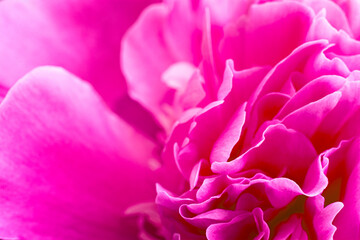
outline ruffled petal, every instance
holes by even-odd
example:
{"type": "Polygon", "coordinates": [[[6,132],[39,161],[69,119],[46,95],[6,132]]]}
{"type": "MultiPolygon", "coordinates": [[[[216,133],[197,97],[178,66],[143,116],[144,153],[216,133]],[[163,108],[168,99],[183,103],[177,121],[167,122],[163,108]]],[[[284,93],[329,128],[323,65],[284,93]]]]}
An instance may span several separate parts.
{"type": "Polygon", "coordinates": [[[353,238],[355,239],[360,237],[360,201],[359,197],[360,191],[359,187],[360,177],[360,162],[359,147],[360,142],[359,137],[350,144],[348,150],[345,145],[345,152],[338,151],[341,153],[337,157],[335,154],[335,159],[337,162],[342,160],[341,165],[334,165],[332,171],[341,176],[342,183],[341,188],[342,204],[343,202],[344,207],[334,219],[334,225],[337,229],[334,236],[335,239],[344,239],[353,238]]]}
{"type": "Polygon", "coordinates": [[[267,240],[269,239],[270,231],[268,226],[263,218],[263,213],[261,209],[256,208],[251,212],[241,214],[230,221],[225,223],[214,224],[209,227],[206,232],[207,238],[212,240],[229,239],[246,239],[253,235],[253,239],[262,239],[267,240]]]}
{"type": "Polygon", "coordinates": [[[335,233],[337,229],[332,223],[332,222],[341,209],[343,208],[344,204],[340,202],[336,202],[332,203],[325,207],[324,204],[324,198],[320,195],[312,198],[307,199],[306,204],[306,211],[312,221],[313,230],[315,234],[317,239],[333,239],[335,233]]]}
{"type": "Polygon", "coordinates": [[[231,174],[249,169],[260,169],[268,173],[273,177],[278,177],[285,173],[293,179],[301,181],[305,176],[303,175],[308,167],[316,158],[316,153],[311,143],[303,134],[287,128],[283,124],[279,124],[268,127],[262,135],[263,137],[260,143],[259,143],[237,158],[229,162],[214,162],[210,168],[216,173],[231,174]]]}

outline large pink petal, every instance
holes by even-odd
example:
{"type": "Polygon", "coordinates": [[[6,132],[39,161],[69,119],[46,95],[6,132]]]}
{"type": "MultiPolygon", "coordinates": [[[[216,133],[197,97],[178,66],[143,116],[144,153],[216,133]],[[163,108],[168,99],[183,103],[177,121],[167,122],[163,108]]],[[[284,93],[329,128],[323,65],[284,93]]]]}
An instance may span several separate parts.
{"type": "Polygon", "coordinates": [[[16,0],[12,1],[0,1],[0,50],[1,54],[0,69],[4,69],[0,74],[0,81],[8,87],[12,85],[23,75],[35,67],[43,65],[55,65],[63,67],[91,83],[109,105],[114,108],[114,103],[126,90],[126,86],[120,70],[119,62],[120,42],[123,33],[136,18],[140,11],[154,0],[109,0],[101,1],[71,0],[65,1],[16,0]]]}
{"type": "Polygon", "coordinates": [[[151,152],[153,145],[142,137],[111,113],[104,103],[89,85],[60,69],[52,67],[43,67],[33,71],[17,82],[10,90],[0,106],[0,183],[1,187],[0,196],[0,238],[11,237],[25,239],[84,239],[124,239],[128,233],[130,239],[134,238],[131,234],[131,229],[122,212],[131,204],[153,199],[155,195],[154,181],[149,166],[155,166],[151,152]]]}

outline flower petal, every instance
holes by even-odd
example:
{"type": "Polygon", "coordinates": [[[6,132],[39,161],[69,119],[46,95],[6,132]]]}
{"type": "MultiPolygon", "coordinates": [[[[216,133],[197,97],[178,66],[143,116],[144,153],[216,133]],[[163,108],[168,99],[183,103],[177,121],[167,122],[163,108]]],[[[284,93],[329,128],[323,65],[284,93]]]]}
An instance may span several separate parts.
{"type": "Polygon", "coordinates": [[[311,143],[303,134],[287,128],[281,124],[269,126],[262,135],[262,141],[255,146],[251,148],[246,152],[230,162],[214,162],[211,167],[212,171],[216,173],[227,174],[231,174],[250,169],[260,169],[268,173],[272,177],[277,177],[286,172],[285,176],[291,176],[291,179],[302,182],[308,166],[316,159],[316,153],[311,143]]]}
{"type": "Polygon", "coordinates": [[[359,13],[360,7],[359,9],[360,4],[359,1],[355,0],[349,0],[347,1],[339,1],[340,6],[342,7],[347,16],[349,24],[354,36],[356,39],[360,39],[360,33],[359,22],[360,24],[359,17],[359,13]]]}
{"type": "Polygon", "coordinates": [[[26,73],[35,67],[45,65],[55,65],[63,67],[91,83],[109,105],[113,108],[116,100],[123,95],[126,90],[126,86],[121,73],[119,63],[120,40],[124,32],[144,7],[154,1],[150,0],[120,0],[91,1],[81,0],[55,1],[29,0],[16,0],[12,1],[0,1],[0,49],[1,55],[0,68],[7,71],[1,71],[0,76],[1,83],[10,86],[26,73]]]}
{"type": "Polygon", "coordinates": [[[228,25],[225,29],[225,36],[222,45],[222,51],[223,59],[234,59],[236,69],[242,69],[255,66],[268,65],[274,65],[293,51],[298,46],[304,42],[308,30],[311,24],[313,15],[312,11],[308,8],[294,1],[276,1],[263,4],[255,4],[250,7],[248,15],[240,17],[236,24],[228,25]]]}
{"type": "Polygon", "coordinates": [[[154,180],[149,168],[153,144],[147,141],[109,111],[104,103],[89,85],[61,69],[52,67],[43,67],[33,71],[17,82],[10,90],[0,106],[0,182],[1,188],[0,195],[1,209],[0,228],[1,238],[48,239],[118,239],[130,234],[129,239],[135,238],[130,232],[132,227],[128,223],[127,218],[136,223],[134,218],[123,216],[123,212],[129,205],[145,200],[149,200],[155,197],[154,180]]]}
{"type": "Polygon", "coordinates": [[[344,204],[340,202],[336,202],[332,203],[325,207],[324,206],[324,198],[320,195],[312,198],[308,198],[306,202],[306,210],[311,217],[315,234],[317,239],[333,239],[334,234],[336,231],[336,227],[332,225],[332,222],[341,209],[343,208],[344,204]]]}
{"type": "Polygon", "coordinates": [[[262,239],[266,240],[269,239],[269,235],[270,231],[269,228],[263,218],[263,213],[261,209],[257,208],[250,213],[244,213],[236,217],[230,221],[225,223],[220,223],[211,225],[206,232],[207,239],[248,239],[252,236],[254,236],[254,239],[262,239]]]}
{"type": "MultiPolygon", "coordinates": [[[[195,27],[193,23],[191,7],[189,1],[181,1],[169,2],[153,5],[145,9],[133,26],[129,30],[122,41],[121,64],[129,86],[129,94],[153,113],[160,122],[169,128],[169,124],[173,119],[164,111],[164,107],[172,104],[168,93],[170,89],[162,80],[162,74],[177,61],[193,63],[193,45],[200,46],[201,36],[201,31],[196,40],[193,33],[195,27]]],[[[199,59],[195,65],[198,65],[199,59]]]]}
{"type": "MultiPolygon", "coordinates": [[[[359,197],[360,191],[359,187],[360,177],[360,158],[359,153],[360,139],[356,138],[352,143],[349,148],[347,153],[345,149],[345,154],[340,152],[339,156],[341,157],[342,163],[346,167],[341,169],[341,166],[336,166],[335,163],[331,172],[335,172],[337,171],[337,175],[342,175],[341,178],[344,182],[341,187],[342,187],[341,191],[344,191],[342,202],[345,206],[343,208],[335,218],[334,221],[334,225],[337,229],[334,236],[335,239],[346,239],[353,238],[355,239],[360,237],[360,201],[359,197]],[[336,169],[340,169],[343,171],[340,171],[336,169]]],[[[334,158],[330,160],[340,161],[338,159],[334,158]]]]}

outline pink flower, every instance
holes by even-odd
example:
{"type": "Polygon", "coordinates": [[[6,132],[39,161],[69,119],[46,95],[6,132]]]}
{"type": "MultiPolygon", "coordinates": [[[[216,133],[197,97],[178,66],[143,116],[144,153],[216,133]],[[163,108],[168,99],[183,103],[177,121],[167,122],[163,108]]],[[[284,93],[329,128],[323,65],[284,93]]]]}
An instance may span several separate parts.
{"type": "Polygon", "coordinates": [[[0,50],[3,54],[0,77],[3,99],[0,105],[1,216],[0,221],[0,238],[11,239],[286,239],[360,239],[360,154],[360,130],[359,126],[360,110],[359,58],[360,54],[360,4],[356,1],[303,0],[259,1],[168,0],[148,6],[125,34],[119,51],[122,34],[140,10],[150,2],[139,1],[139,8],[131,1],[93,1],[69,0],[63,2],[7,0],[0,2],[1,35],[0,50]],[[122,72],[118,63],[119,53],[122,72]],[[55,65],[63,68],[39,65],[55,65]]]}
{"type": "Polygon", "coordinates": [[[338,3],[330,1],[226,1],[220,4],[215,1],[169,1],[148,7],[129,31],[123,41],[122,62],[123,71],[128,81],[130,95],[153,113],[169,133],[163,155],[165,179],[157,185],[156,203],[163,227],[160,231],[168,239],[326,239],[360,239],[359,171],[360,161],[358,154],[359,146],[360,87],[359,83],[360,43],[360,4],[355,1],[342,1],[338,3]]]}

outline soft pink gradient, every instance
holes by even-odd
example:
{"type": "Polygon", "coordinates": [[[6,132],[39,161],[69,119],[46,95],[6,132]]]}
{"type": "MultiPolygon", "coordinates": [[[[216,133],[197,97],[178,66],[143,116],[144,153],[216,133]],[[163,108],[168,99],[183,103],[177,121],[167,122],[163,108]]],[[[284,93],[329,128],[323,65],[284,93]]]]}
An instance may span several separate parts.
{"type": "Polygon", "coordinates": [[[18,81],[10,90],[0,105],[1,135],[0,139],[1,173],[1,203],[0,236],[30,239],[117,239],[129,230],[122,223],[124,209],[131,204],[153,199],[154,195],[154,181],[149,166],[152,155],[153,144],[137,133],[110,111],[90,85],[61,69],[52,67],[43,67],[34,70],[18,81]]]}
{"type": "MultiPolygon", "coordinates": [[[[155,178],[152,172],[157,163],[156,154],[157,146],[115,115],[110,108],[122,115],[128,107],[137,107],[127,112],[126,120],[130,121],[143,112],[140,106],[133,103],[126,97],[126,85],[119,65],[120,41],[125,31],[135,20],[142,9],[153,1],[88,1],[76,0],[64,1],[13,0],[0,2],[0,50],[1,54],[0,93],[1,144],[0,211],[0,239],[133,239],[139,232],[138,224],[143,218],[140,214],[124,215],[126,208],[132,204],[153,200],[155,196],[155,178]],[[36,66],[55,65],[63,68],[43,67],[33,70],[36,66]],[[85,79],[88,83],[82,81],[78,77],[85,79]]],[[[148,133],[152,133],[156,127],[147,124],[148,133]]],[[[137,122],[131,122],[136,126],[142,126],[137,122]]]]}
{"type": "Polygon", "coordinates": [[[0,163],[0,211],[0,238],[65,240],[106,239],[312,239],[360,239],[360,126],[360,5],[358,1],[302,0],[269,1],[265,0],[191,0],[168,0],[145,7],[133,25],[129,26],[150,1],[91,1],[67,0],[63,2],[7,0],[0,2],[0,32],[4,31],[0,43],[0,51],[4,53],[0,66],[4,70],[0,75],[0,163]]]}
{"type": "Polygon", "coordinates": [[[64,1],[48,0],[19,0],[9,1],[1,1],[0,8],[0,47],[1,57],[0,66],[2,70],[0,74],[1,84],[6,87],[10,87],[20,78],[35,67],[43,65],[53,65],[60,66],[90,82],[110,107],[114,108],[116,103],[126,92],[126,85],[119,64],[120,41],[125,31],[135,20],[143,8],[155,1],[149,0],[68,0],[64,1]]]}

